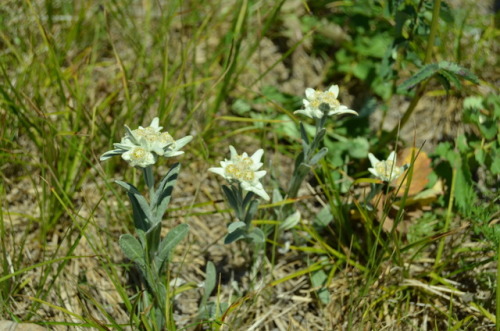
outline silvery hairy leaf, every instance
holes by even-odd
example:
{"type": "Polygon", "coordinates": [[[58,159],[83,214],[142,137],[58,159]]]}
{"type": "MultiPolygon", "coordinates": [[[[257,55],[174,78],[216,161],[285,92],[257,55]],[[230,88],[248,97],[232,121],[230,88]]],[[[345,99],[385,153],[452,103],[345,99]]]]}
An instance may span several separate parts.
{"type": "Polygon", "coordinates": [[[128,183],[122,181],[116,180],[115,182],[119,185],[126,189],[133,208],[133,215],[135,228],[143,232],[147,232],[149,229],[153,220],[151,212],[149,205],[146,200],[134,186],[128,183]]]}
{"type": "Polygon", "coordinates": [[[180,165],[181,164],[177,163],[172,166],[167,174],[160,183],[158,188],[152,198],[152,205],[155,210],[155,215],[157,220],[161,220],[167,208],[170,201],[172,192],[177,180],[180,169],[180,165]]]}
{"type": "Polygon", "coordinates": [[[135,263],[144,271],[145,263],[144,257],[143,248],[139,241],[135,237],[130,234],[122,234],[119,239],[119,244],[125,256],[129,259],[135,263]]]}
{"type": "Polygon", "coordinates": [[[180,224],[169,231],[165,238],[161,242],[158,250],[154,259],[156,268],[158,273],[160,272],[168,259],[171,252],[187,235],[189,230],[189,224],[180,224]]]}
{"type": "Polygon", "coordinates": [[[309,162],[310,165],[313,166],[317,164],[328,152],[328,148],[324,147],[320,150],[320,151],[313,156],[309,162]]]}

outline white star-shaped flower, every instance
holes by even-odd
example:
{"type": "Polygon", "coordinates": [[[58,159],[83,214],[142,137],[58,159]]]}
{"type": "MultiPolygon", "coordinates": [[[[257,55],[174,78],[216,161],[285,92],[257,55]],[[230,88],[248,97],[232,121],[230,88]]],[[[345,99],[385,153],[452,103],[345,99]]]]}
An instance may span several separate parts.
{"type": "Polygon", "coordinates": [[[186,136],[176,141],[168,132],[160,132],[164,128],[159,125],[159,120],[156,116],[152,121],[150,127],[145,127],[139,126],[137,130],[132,130],[126,125],[126,133],[119,143],[114,143],[114,149],[105,153],[100,157],[101,162],[114,156],[119,155],[133,166],[144,167],[150,166],[156,162],[158,156],[171,157],[180,155],[185,153],[179,150],[192,140],[192,136],[186,136]]]}
{"type": "Polygon", "coordinates": [[[396,165],[396,155],[394,151],[392,151],[387,159],[387,160],[380,161],[371,153],[367,154],[371,163],[372,167],[367,170],[375,176],[383,181],[387,182],[391,182],[399,177],[405,171],[406,167],[404,166],[400,167],[396,165]]]}
{"type": "Polygon", "coordinates": [[[260,161],[264,152],[262,149],[257,150],[250,158],[246,152],[241,155],[238,154],[233,146],[229,146],[231,157],[220,162],[221,167],[207,169],[212,172],[220,175],[230,182],[239,182],[244,190],[253,192],[266,200],[270,199],[259,180],[267,173],[263,170],[259,171],[257,170],[263,165],[260,161]]]}
{"type": "Polygon", "coordinates": [[[358,115],[356,111],[350,109],[346,106],[341,104],[338,99],[339,89],[338,85],[333,85],[326,91],[320,91],[309,88],[305,89],[306,99],[303,99],[304,109],[295,111],[294,113],[302,114],[311,118],[321,118],[324,116],[330,116],[347,113],[358,115]]]}

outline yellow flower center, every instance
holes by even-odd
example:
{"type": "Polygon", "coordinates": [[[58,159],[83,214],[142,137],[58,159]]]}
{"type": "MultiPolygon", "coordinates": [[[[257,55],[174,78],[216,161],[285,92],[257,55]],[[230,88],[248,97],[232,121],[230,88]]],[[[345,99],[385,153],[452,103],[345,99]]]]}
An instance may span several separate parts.
{"type": "Polygon", "coordinates": [[[130,152],[131,160],[132,160],[136,161],[141,160],[146,156],[147,152],[146,150],[140,147],[135,147],[131,153],[130,152]]]}
{"type": "Polygon", "coordinates": [[[391,180],[400,176],[402,172],[400,167],[397,167],[392,160],[388,160],[386,161],[382,161],[376,164],[375,169],[375,170],[381,177],[385,177],[386,179],[391,180]]]}
{"type": "Polygon", "coordinates": [[[144,138],[148,143],[153,143],[157,142],[161,144],[164,144],[175,143],[175,141],[171,135],[167,132],[162,133],[158,132],[153,128],[152,127],[149,127],[145,128],[140,128],[133,131],[134,135],[135,135],[140,138],[144,138]]]}
{"type": "Polygon", "coordinates": [[[251,168],[254,163],[252,159],[248,157],[244,157],[240,155],[237,155],[232,158],[233,163],[226,166],[225,169],[225,173],[228,177],[242,181],[250,182],[255,179],[255,172],[251,168]]]}
{"type": "Polygon", "coordinates": [[[329,91],[324,92],[320,91],[315,91],[313,96],[311,100],[309,100],[310,104],[313,108],[320,109],[320,107],[324,104],[328,106],[328,109],[335,109],[339,107],[340,103],[333,92],[329,91]]]}

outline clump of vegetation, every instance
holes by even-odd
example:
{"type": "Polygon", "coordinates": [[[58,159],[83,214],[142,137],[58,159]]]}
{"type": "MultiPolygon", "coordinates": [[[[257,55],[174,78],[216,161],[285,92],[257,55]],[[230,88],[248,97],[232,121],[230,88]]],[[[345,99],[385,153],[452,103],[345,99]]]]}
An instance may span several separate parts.
{"type": "Polygon", "coordinates": [[[498,74],[496,60],[498,31],[493,16],[470,1],[389,0],[256,2],[247,0],[191,2],[177,1],[118,2],[9,1],[0,8],[0,100],[2,169],[0,223],[1,245],[0,318],[11,324],[33,323],[59,330],[77,328],[141,330],[338,329],[493,329],[500,316],[500,215],[500,160],[498,74]]]}

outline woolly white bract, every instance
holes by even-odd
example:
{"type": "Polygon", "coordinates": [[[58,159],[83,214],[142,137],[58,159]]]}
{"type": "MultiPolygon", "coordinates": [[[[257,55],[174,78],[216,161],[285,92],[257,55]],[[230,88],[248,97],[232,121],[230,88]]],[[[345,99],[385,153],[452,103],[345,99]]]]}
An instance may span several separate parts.
{"type": "Polygon", "coordinates": [[[295,113],[302,114],[311,118],[321,118],[326,115],[330,116],[347,113],[358,115],[356,111],[350,109],[346,106],[341,104],[338,99],[339,89],[338,85],[332,85],[328,91],[320,91],[309,88],[305,89],[306,98],[302,100],[305,108],[294,112],[295,113]]]}
{"type": "Polygon", "coordinates": [[[119,155],[132,166],[135,166],[144,168],[154,164],[158,156],[171,157],[177,156],[184,153],[181,149],[192,140],[192,136],[187,136],[178,140],[174,140],[172,136],[167,132],[160,132],[164,128],[159,125],[159,118],[155,117],[152,121],[149,127],[145,127],[139,126],[137,130],[132,130],[126,125],[126,133],[119,143],[113,143],[115,149],[104,153],[100,158],[101,162],[114,156],[119,155]]]}
{"type": "Polygon", "coordinates": [[[396,166],[396,155],[394,151],[390,153],[390,154],[387,160],[380,161],[371,153],[367,154],[371,163],[372,167],[368,169],[373,175],[382,180],[386,182],[391,182],[399,177],[405,170],[404,166],[400,167],[396,166]]]}
{"type": "Polygon", "coordinates": [[[265,191],[259,180],[267,173],[265,170],[257,171],[263,164],[260,161],[264,152],[262,149],[257,150],[250,158],[245,152],[241,155],[238,154],[233,146],[229,146],[231,157],[220,162],[221,167],[207,169],[212,172],[220,175],[230,182],[239,182],[243,190],[252,192],[267,200],[271,199],[265,191]]]}

